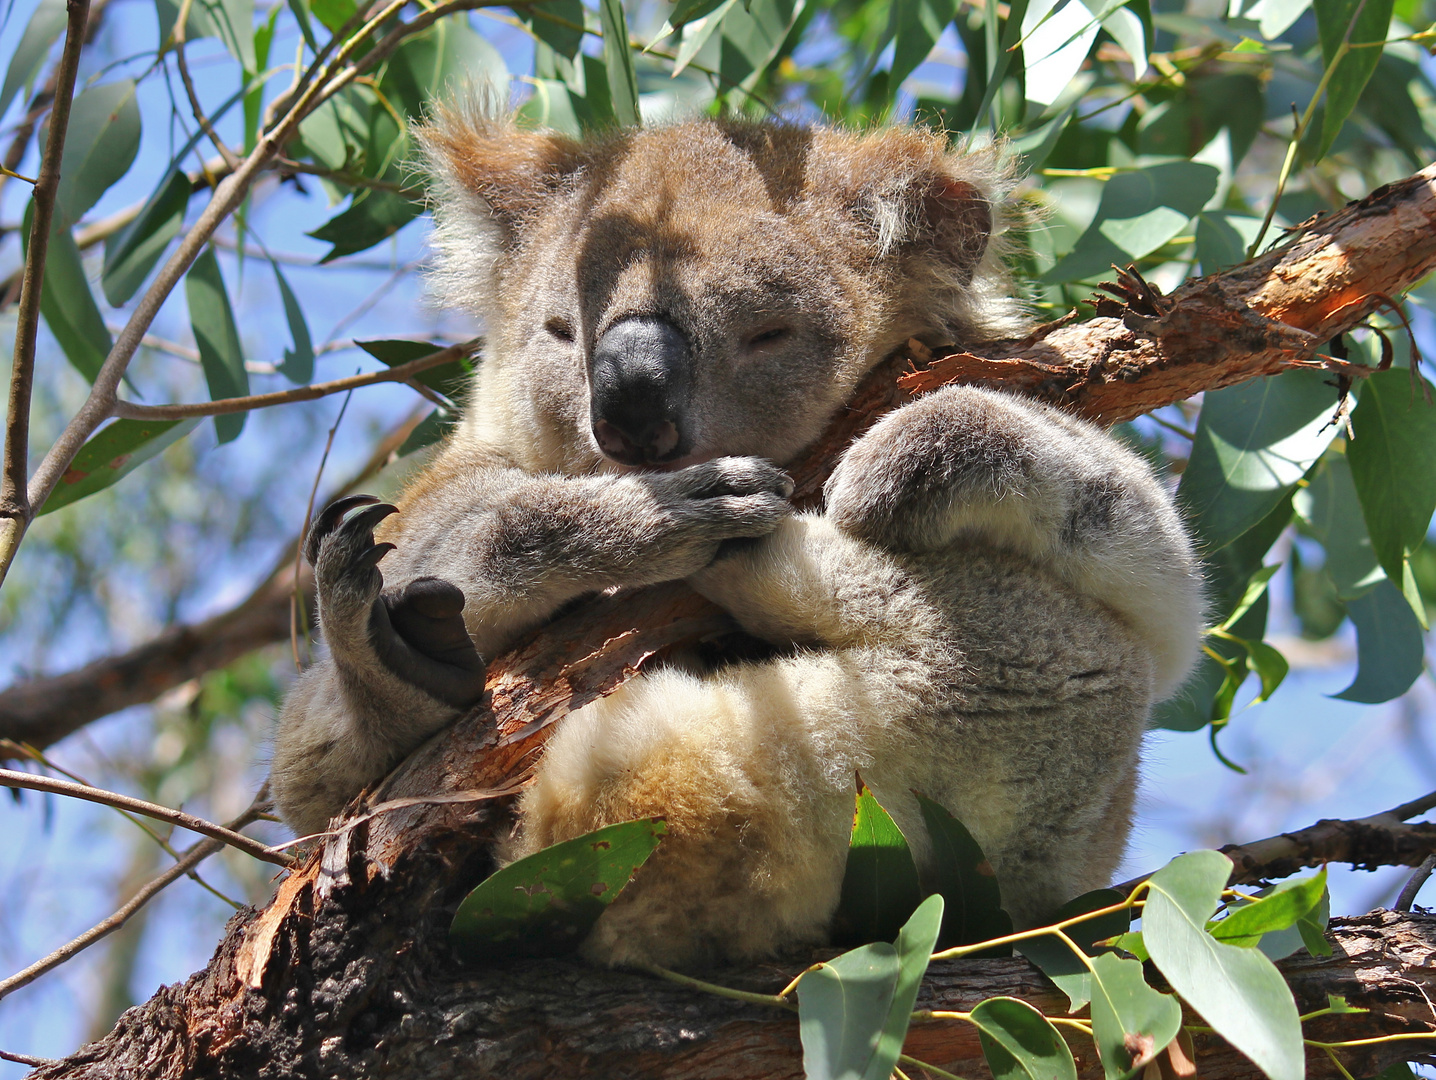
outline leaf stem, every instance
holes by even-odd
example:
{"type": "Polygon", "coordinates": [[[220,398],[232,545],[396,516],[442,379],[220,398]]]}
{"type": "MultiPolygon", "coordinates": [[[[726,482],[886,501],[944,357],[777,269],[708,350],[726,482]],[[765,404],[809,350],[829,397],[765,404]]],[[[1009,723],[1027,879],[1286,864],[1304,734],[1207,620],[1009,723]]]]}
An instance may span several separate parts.
{"type": "Polygon", "coordinates": [[[1075,916],[1052,925],[1015,933],[975,944],[955,947],[933,954],[931,961],[958,958],[996,946],[1030,939],[1035,937],[1056,935],[1062,938],[1082,957],[1086,956],[1063,931],[1068,927],[1106,915],[1140,906],[1144,902],[1137,898],[1148,882],[1144,881],[1136,886],[1124,901],[1075,916]]]}
{"type": "Polygon", "coordinates": [[[638,965],[639,969],[682,986],[703,991],[717,996],[751,1004],[774,1006],[796,1012],[797,1006],[782,996],[743,991],[714,984],[672,971],[653,964],[638,965]]]}

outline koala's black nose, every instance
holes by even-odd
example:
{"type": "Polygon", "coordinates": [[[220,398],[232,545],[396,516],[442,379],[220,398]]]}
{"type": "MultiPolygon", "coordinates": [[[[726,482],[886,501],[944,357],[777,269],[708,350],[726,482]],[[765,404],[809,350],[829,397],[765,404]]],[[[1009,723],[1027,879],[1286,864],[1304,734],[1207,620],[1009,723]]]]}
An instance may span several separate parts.
{"type": "Polygon", "coordinates": [[[685,423],[692,378],[692,357],[688,341],[678,329],[661,319],[633,316],[616,323],[604,333],[595,347],[590,368],[592,431],[604,455],[628,465],[652,465],[674,460],[689,452],[690,441],[685,423]]]}

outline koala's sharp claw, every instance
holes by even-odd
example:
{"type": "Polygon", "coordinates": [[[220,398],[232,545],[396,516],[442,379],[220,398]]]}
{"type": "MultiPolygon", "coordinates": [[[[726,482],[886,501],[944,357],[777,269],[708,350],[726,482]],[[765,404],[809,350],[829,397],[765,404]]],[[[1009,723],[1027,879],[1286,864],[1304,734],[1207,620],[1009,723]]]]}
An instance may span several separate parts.
{"type": "Polygon", "coordinates": [[[361,565],[366,564],[373,567],[390,551],[395,550],[395,544],[384,542],[375,544],[360,555],[355,561],[361,565]]]}
{"type": "Polygon", "coordinates": [[[384,503],[379,503],[375,500],[376,504],[360,512],[356,513],[344,523],[343,530],[351,536],[372,534],[373,529],[386,518],[398,512],[397,508],[392,505],[384,503]]]}
{"type": "Polygon", "coordinates": [[[377,497],[365,494],[355,494],[338,499],[331,503],[313,520],[306,536],[305,549],[305,557],[311,566],[317,565],[320,546],[325,537],[331,534],[350,510],[362,505],[374,504],[380,501],[377,497]]]}

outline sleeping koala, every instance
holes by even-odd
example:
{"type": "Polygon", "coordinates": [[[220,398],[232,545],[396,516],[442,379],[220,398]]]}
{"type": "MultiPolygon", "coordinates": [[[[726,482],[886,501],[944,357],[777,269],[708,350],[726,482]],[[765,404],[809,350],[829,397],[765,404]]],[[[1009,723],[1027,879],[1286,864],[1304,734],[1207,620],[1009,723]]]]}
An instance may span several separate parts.
{"type": "Polygon", "coordinates": [[[816,439],[865,374],[907,340],[968,344],[1013,334],[1022,326],[996,251],[1004,177],[994,155],[950,151],[942,136],[894,127],[861,135],[781,124],[697,121],[577,142],[457,107],[420,132],[437,184],[437,294],[483,319],[488,343],[461,426],[392,508],[362,497],[341,501],[318,518],[309,545],[329,655],[302,676],[285,704],[273,759],[273,789],[285,819],[301,833],[320,831],[354,794],[478,700],[488,659],[579,595],[682,578],[774,649],[769,659],[652,669],[564,719],[526,792],[507,859],[620,820],[661,814],[670,834],[640,876],[599,921],[584,950],[600,962],[681,965],[751,957],[823,938],[839,897],[858,769],[925,860],[931,852],[912,790],[938,800],[969,827],[993,862],[1016,924],[1035,925],[1069,897],[1107,883],[1125,845],[1147,712],[1180,685],[1196,656],[1202,605],[1194,555],[1169,498],[1144,462],[1095,427],[1033,402],[989,390],[949,387],[892,412],[849,450],[827,486],[824,513],[794,513],[784,465],[816,439]]]}

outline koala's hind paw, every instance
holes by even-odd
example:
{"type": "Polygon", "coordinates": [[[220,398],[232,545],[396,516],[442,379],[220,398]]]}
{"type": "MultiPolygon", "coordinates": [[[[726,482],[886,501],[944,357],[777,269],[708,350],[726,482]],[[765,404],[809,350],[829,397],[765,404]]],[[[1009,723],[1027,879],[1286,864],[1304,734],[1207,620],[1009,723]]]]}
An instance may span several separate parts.
{"type": "Polygon", "coordinates": [[[364,669],[374,656],[393,675],[453,707],[471,706],[483,693],[485,667],[467,634],[462,618],[465,597],[456,586],[436,578],[419,578],[384,596],[384,580],[377,564],[395,545],[374,542],[373,529],[398,509],[369,495],[354,495],[333,502],[315,519],[304,549],[315,571],[321,623],[337,662],[364,669]],[[346,517],[352,509],[367,507],[346,517]]]}

